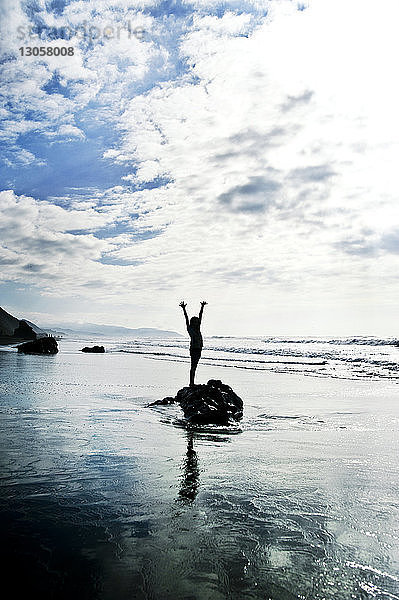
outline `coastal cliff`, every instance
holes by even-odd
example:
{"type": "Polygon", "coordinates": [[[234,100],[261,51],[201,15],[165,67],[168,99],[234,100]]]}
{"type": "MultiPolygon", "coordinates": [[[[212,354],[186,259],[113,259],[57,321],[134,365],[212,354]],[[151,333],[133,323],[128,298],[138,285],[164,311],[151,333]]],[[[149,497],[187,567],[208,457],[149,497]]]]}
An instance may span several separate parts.
{"type": "Polygon", "coordinates": [[[0,344],[6,345],[7,344],[13,344],[21,341],[32,340],[46,336],[46,332],[38,327],[34,324],[24,319],[19,319],[10,314],[0,307],[0,344]]]}

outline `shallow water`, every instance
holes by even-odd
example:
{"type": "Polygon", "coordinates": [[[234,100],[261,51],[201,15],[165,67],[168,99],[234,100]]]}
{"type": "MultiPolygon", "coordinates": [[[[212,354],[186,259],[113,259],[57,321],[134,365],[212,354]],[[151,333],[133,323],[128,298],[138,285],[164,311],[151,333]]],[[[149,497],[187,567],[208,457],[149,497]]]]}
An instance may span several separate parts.
{"type": "Polygon", "coordinates": [[[173,599],[333,599],[399,598],[399,496],[397,384],[387,381],[349,381],[227,369],[199,365],[199,379],[222,377],[244,399],[245,413],[240,428],[186,431],[178,407],[145,407],[149,402],[172,393],[185,384],[187,365],[128,354],[82,355],[71,345],[61,343],[61,353],[54,357],[26,356],[0,351],[1,459],[0,517],[4,537],[1,553],[5,576],[13,581],[14,595],[40,593],[42,598],[173,599]]]}
{"type": "MultiPolygon", "coordinates": [[[[213,336],[205,339],[205,345],[202,358],[203,362],[213,366],[255,370],[264,370],[273,372],[305,374],[318,377],[360,379],[392,379],[399,383],[399,339],[390,337],[378,338],[369,336],[357,337],[326,338],[254,337],[231,337],[213,336]]],[[[119,340],[110,343],[110,351],[127,352],[162,358],[169,360],[185,360],[187,343],[184,337],[172,339],[164,339],[148,338],[132,340],[119,340]]]]}

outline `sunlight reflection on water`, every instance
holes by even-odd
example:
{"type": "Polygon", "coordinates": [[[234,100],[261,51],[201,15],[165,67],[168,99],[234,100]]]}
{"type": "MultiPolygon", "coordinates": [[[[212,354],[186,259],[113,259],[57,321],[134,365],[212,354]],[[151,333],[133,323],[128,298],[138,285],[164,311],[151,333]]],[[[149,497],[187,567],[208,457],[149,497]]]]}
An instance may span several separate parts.
{"type": "MultiPolygon", "coordinates": [[[[56,357],[32,357],[0,352],[1,436],[1,525],[6,534],[2,547],[2,563],[21,593],[39,592],[43,597],[121,599],[254,599],[399,598],[398,514],[399,510],[397,450],[398,408],[391,388],[375,384],[372,389],[352,381],[349,394],[343,383],[289,381],[285,378],[260,374],[231,372],[225,376],[245,399],[245,415],[241,426],[232,431],[208,428],[185,430],[178,407],[146,408],[148,401],[164,396],[184,383],[185,365],[156,364],[142,357],[114,355],[95,357],[61,353],[56,357]]],[[[202,366],[202,372],[213,376],[214,371],[202,366]]]]}

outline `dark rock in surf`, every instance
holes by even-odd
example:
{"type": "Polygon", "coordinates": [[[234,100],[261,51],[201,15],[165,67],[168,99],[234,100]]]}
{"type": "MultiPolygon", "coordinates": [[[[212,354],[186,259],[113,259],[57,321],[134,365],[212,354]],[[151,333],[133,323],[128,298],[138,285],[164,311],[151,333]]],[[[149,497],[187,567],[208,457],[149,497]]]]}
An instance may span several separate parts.
{"type": "Polygon", "coordinates": [[[46,336],[33,341],[28,342],[18,345],[18,352],[26,354],[35,354],[52,355],[58,353],[58,346],[57,342],[55,338],[51,336],[46,336]]]}
{"type": "Polygon", "coordinates": [[[105,350],[104,346],[96,346],[96,345],[92,347],[85,347],[80,351],[87,353],[104,353],[105,351],[105,350]]]}
{"type": "Polygon", "coordinates": [[[226,425],[233,421],[237,421],[241,419],[243,415],[243,401],[228,385],[224,384],[219,380],[209,380],[207,384],[195,385],[191,387],[185,387],[179,390],[175,398],[168,397],[155,402],[150,405],[165,405],[175,403],[179,403],[184,413],[185,417],[190,424],[209,424],[226,425]]]}
{"type": "Polygon", "coordinates": [[[198,385],[183,388],[176,394],[176,400],[180,405],[184,413],[185,418],[191,423],[196,424],[216,424],[223,425],[228,424],[232,420],[237,421],[241,419],[243,415],[243,401],[228,385],[224,384],[219,380],[209,380],[207,384],[198,385]]]}
{"type": "Polygon", "coordinates": [[[165,398],[153,402],[146,406],[148,406],[148,407],[152,406],[161,405],[169,405],[177,402],[175,397],[165,397],[165,398]]]}

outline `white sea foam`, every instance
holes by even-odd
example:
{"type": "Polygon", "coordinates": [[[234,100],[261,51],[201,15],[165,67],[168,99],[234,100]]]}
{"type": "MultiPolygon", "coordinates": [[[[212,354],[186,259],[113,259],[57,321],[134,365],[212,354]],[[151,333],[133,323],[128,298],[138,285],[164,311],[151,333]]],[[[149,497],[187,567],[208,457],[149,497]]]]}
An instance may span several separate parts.
{"type": "MultiPolygon", "coordinates": [[[[332,338],[232,337],[213,336],[206,339],[201,361],[224,367],[234,367],[244,369],[263,370],[279,372],[292,372],[321,377],[327,377],[357,379],[399,379],[399,341],[395,338],[354,337],[332,338]]],[[[148,338],[121,342],[117,342],[111,346],[111,351],[129,352],[165,360],[188,360],[188,341],[182,338],[165,340],[148,338]]]]}

